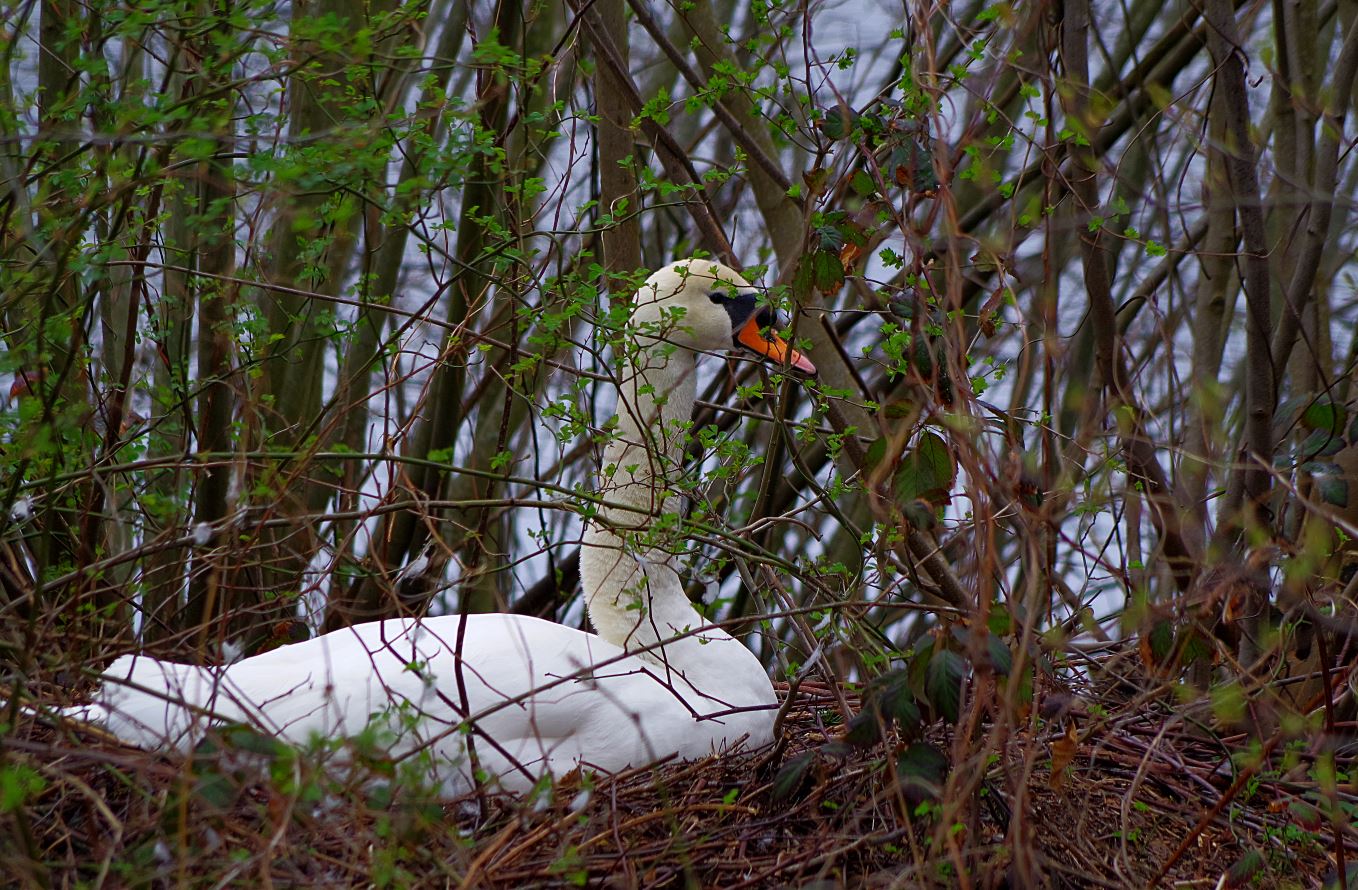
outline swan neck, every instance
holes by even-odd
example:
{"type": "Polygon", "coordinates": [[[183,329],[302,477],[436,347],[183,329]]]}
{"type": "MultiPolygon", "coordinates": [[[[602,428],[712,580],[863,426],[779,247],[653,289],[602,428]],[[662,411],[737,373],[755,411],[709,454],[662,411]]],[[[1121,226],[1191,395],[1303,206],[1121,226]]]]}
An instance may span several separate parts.
{"type": "MultiPolygon", "coordinates": [[[[690,351],[659,348],[638,351],[636,364],[625,366],[620,380],[616,425],[603,453],[598,494],[602,502],[597,517],[586,524],[581,555],[581,576],[590,620],[600,637],[629,650],[643,649],[706,623],[688,600],[672,560],[687,541],[676,518],[681,506],[674,485],[679,481],[696,391],[694,355],[690,351]]],[[[651,656],[670,661],[701,642],[691,636],[651,652],[651,656]]],[[[729,638],[719,632],[704,632],[703,639],[729,638]]]]}
{"type": "Polygon", "coordinates": [[[673,496],[672,485],[677,479],[696,393],[695,363],[692,355],[686,352],[669,356],[663,364],[653,363],[648,367],[630,369],[620,382],[615,433],[604,449],[603,474],[599,489],[605,500],[616,501],[643,509],[648,516],[657,517],[665,512],[666,501],[673,496]]]}

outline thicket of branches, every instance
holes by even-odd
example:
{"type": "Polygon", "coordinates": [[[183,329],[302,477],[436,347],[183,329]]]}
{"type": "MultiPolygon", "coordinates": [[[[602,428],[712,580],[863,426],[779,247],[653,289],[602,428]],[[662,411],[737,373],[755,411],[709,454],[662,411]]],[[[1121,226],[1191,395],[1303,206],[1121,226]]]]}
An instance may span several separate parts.
{"type": "MultiPolygon", "coordinates": [[[[80,680],[123,651],[210,662],[360,621],[411,613],[506,610],[579,622],[576,553],[612,402],[607,342],[635,285],[662,262],[704,253],[743,269],[766,293],[820,371],[808,382],[748,361],[708,359],[689,457],[690,588],[715,620],[738,620],[779,679],[864,682],[899,669],[918,704],[956,727],[950,762],[980,764],[1041,718],[1028,705],[1062,683],[1096,677],[1110,652],[1134,652],[1119,670],[1146,695],[1204,701],[1200,720],[1242,729],[1264,755],[1287,746],[1324,765],[1336,836],[1348,831],[1334,753],[1345,734],[1352,540],[1358,535],[1358,411],[1349,408],[1358,358],[1350,215],[1357,173],[1347,121],[1358,71],[1358,10],[1350,3],[1066,3],[826,4],[335,0],[117,3],[40,0],[8,9],[0,68],[0,378],[11,384],[0,429],[0,660],[9,701],[80,680]]],[[[955,769],[941,798],[965,810],[986,771],[955,769]]]]}

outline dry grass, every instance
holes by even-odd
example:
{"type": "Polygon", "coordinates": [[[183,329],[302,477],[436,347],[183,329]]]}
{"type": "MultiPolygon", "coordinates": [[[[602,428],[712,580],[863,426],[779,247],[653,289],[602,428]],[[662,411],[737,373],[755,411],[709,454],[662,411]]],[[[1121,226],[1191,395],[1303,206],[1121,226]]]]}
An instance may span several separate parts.
{"type": "Polygon", "coordinates": [[[371,784],[341,783],[303,758],[226,769],[221,758],[176,758],[128,749],[88,729],[24,715],[3,737],[3,872],[23,886],[433,886],[522,887],[583,885],[616,887],[957,886],[963,873],[977,886],[1147,886],[1158,879],[1163,886],[1320,886],[1337,850],[1332,827],[1298,816],[1297,801],[1325,802],[1312,781],[1280,778],[1281,769],[1261,768],[1248,782],[1236,780],[1223,739],[1188,730],[1173,708],[1141,696],[1111,708],[1112,686],[1099,691],[1100,715],[1041,722],[1000,742],[1005,756],[994,755],[994,734],[984,725],[968,746],[939,726],[928,739],[951,754],[955,765],[940,799],[919,803],[892,778],[899,739],[861,748],[831,743],[839,733],[836,698],[823,688],[803,688],[785,726],[786,750],[674,763],[599,779],[571,777],[536,802],[493,796],[438,805],[382,801],[371,784]],[[803,780],[781,794],[774,791],[778,767],[805,752],[816,752],[803,780]],[[1075,739],[1071,763],[1051,782],[1053,741],[1075,739]]]}

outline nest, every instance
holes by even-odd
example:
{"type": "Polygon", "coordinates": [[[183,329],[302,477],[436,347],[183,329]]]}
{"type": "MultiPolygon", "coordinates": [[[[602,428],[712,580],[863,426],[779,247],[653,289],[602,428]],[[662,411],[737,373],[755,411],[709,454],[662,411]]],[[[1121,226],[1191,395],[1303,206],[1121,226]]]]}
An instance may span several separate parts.
{"type": "Polygon", "coordinates": [[[226,886],[231,884],[357,886],[602,887],[958,886],[964,872],[974,886],[1319,886],[1342,850],[1351,863],[1358,853],[1335,842],[1335,829],[1305,816],[1325,809],[1315,786],[1261,768],[1243,782],[1221,740],[1190,733],[1168,707],[1132,699],[1098,718],[1064,715],[1004,734],[978,723],[963,746],[960,729],[934,725],[925,738],[952,759],[947,779],[929,794],[903,784],[893,759],[905,743],[892,735],[869,746],[842,742],[841,695],[825,687],[803,686],[784,723],[784,749],[661,764],[607,777],[574,774],[533,799],[486,794],[442,804],[384,798],[371,783],[309,784],[294,774],[308,765],[204,768],[203,757],[174,757],[130,749],[88,729],[25,716],[0,741],[1,867],[23,885],[226,886]]]}

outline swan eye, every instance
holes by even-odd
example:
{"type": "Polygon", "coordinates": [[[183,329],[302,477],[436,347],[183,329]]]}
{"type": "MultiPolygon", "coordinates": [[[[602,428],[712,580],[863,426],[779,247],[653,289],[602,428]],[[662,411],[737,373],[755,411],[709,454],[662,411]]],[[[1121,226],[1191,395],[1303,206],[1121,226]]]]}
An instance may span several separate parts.
{"type": "Polygon", "coordinates": [[[707,292],[707,297],[713,304],[720,305],[726,312],[730,320],[733,333],[741,328],[757,311],[757,296],[753,291],[744,292],[729,288],[707,292]]]}

